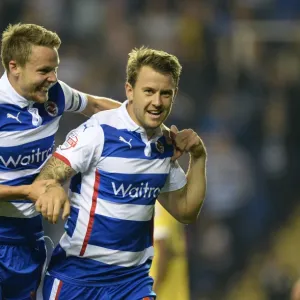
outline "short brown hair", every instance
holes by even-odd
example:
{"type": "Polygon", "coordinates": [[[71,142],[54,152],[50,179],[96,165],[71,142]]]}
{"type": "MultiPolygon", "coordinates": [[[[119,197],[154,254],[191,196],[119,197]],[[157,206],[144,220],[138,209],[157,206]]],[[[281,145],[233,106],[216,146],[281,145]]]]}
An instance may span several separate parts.
{"type": "Polygon", "coordinates": [[[148,66],[159,72],[163,74],[171,74],[172,77],[176,86],[178,86],[180,74],[181,74],[182,67],[179,62],[176,56],[170,54],[166,52],[159,50],[151,49],[144,46],[140,48],[135,48],[129,53],[129,57],[126,70],[127,74],[126,80],[134,87],[140,70],[143,66],[148,66]]]}
{"type": "Polygon", "coordinates": [[[28,60],[32,50],[32,45],[49,47],[58,49],[60,47],[61,41],[59,37],[56,33],[46,29],[44,27],[34,24],[25,24],[17,23],[19,24],[12,25],[10,24],[3,33],[2,36],[1,54],[2,64],[6,71],[9,71],[9,62],[14,59],[20,66],[24,66],[28,60]]]}

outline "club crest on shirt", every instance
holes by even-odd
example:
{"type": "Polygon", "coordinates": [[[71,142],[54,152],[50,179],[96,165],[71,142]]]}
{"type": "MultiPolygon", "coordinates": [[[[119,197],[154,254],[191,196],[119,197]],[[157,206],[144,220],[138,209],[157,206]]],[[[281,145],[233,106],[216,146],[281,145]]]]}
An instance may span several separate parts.
{"type": "Polygon", "coordinates": [[[52,101],[46,101],[44,104],[45,109],[50,116],[54,117],[58,115],[58,107],[56,103],[52,101]]]}
{"type": "Polygon", "coordinates": [[[75,132],[71,132],[64,143],[60,146],[61,151],[62,150],[66,150],[72,148],[73,148],[77,145],[78,141],[78,138],[76,133],[75,132]]]}
{"type": "Polygon", "coordinates": [[[164,151],[164,146],[161,141],[158,140],[155,144],[156,148],[158,151],[158,152],[163,153],[164,151]]]}

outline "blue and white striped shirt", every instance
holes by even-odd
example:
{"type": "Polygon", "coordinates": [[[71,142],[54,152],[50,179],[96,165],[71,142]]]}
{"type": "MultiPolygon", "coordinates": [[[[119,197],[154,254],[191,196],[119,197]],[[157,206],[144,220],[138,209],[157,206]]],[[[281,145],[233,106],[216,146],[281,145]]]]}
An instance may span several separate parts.
{"type": "MultiPolygon", "coordinates": [[[[64,111],[80,112],[86,107],[87,99],[85,95],[77,92],[61,81],[57,82],[49,91],[49,99],[45,104],[41,104],[26,100],[14,90],[9,81],[6,73],[0,78],[0,184],[7,185],[16,185],[31,184],[37,175],[51,153],[54,147],[54,136],[58,129],[60,119],[64,111]]],[[[5,242],[20,243],[27,242],[36,233],[42,234],[41,216],[35,211],[34,204],[30,201],[12,201],[8,202],[0,202],[0,241],[5,242]]]]}
{"type": "Polygon", "coordinates": [[[167,144],[160,127],[152,139],[148,140],[145,130],[134,123],[128,114],[125,102],[120,108],[98,113],[85,123],[69,133],[64,144],[57,149],[54,155],[72,167],[78,173],[72,178],[70,186],[71,213],[65,227],[66,231],[54,252],[49,269],[49,273],[62,280],[83,284],[99,285],[108,284],[113,280],[118,282],[147,275],[153,255],[153,226],[154,206],[156,199],[160,193],[178,190],[186,184],[186,177],[178,163],[172,163],[173,146],[167,144]]]}

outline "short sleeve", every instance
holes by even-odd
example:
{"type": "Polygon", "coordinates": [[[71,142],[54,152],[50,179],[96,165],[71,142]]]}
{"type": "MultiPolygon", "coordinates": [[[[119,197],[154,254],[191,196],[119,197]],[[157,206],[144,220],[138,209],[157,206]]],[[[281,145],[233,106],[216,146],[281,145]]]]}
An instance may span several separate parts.
{"type": "Polygon", "coordinates": [[[175,191],[180,189],[186,185],[187,180],[184,172],[177,161],[173,162],[171,162],[171,168],[165,184],[161,190],[161,193],[175,191]]]}
{"type": "Polygon", "coordinates": [[[83,173],[88,170],[89,167],[96,165],[100,158],[103,149],[104,139],[104,134],[102,129],[100,125],[94,119],[90,119],[68,134],[66,138],[64,143],[58,147],[53,155],[54,156],[62,160],[78,173],[79,172],[83,173]]]}
{"type": "Polygon", "coordinates": [[[61,81],[59,81],[59,83],[63,90],[65,98],[65,111],[74,112],[81,112],[86,108],[88,100],[86,94],[85,94],[74,89],[69,86],[65,83],[61,81]]]}

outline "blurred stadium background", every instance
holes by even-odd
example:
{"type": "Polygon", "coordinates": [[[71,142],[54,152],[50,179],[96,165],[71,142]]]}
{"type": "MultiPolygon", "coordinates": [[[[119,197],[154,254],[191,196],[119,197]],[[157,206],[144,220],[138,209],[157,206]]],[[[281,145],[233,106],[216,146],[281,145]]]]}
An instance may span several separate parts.
{"type": "MultiPolygon", "coordinates": [[[[208,149],[208,194],[199,221],[186,227],[190,280],[191,300],[201,300],[281,300],[288,299],[292,283],[300,274],[300,186],[299,182],[300,160],[300,63],[300,0],[294,0],[60,0],[0,0],[0,30],[4,30],[10,22],[37,23],[57,32],[63,41],[60,51],[61,64],[59,71],[59,78],[79,90],[120,100],[125,100],[124,85],[127,54],[134,47],[144,45],[172,52],[178,56],[183,66],[180,89],[172,115],[166,124],[175,124],[180,128],[192,127],[203,137],[208,149]]],[[[84,121],[84,117],[68,114],[62,121],[57,143],[61,142],[68,131],[84,121]]],[[[46,232],[57,242],[62,232],[63,224],[56,226],[45,224],[46,232]]],[[[181,161],[186,168],[187,161],[184,157],[181,161]]]]}

